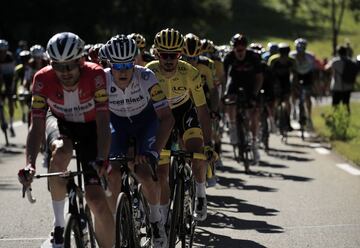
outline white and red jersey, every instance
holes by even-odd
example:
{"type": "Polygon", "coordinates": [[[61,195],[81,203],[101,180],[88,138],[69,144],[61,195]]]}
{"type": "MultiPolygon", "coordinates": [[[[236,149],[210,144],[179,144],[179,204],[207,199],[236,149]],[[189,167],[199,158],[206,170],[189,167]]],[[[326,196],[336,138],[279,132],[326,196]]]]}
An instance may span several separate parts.
{"type": "Polygon", "coordinates": [[[106,92],[106,85],[105,74],[103,70],[99,65],[89,62],[85,62],[81,69],[80,77],[76,89],[71,91],[65,89],[59,80],[51,66],[46,66],[35,74],[33,82],[32,94],[33,94],[31,111],[33,118],[45,118],[48,107],[57,117],[66,121],[83,123],[93,121],[95,120],[97,111],[108,111],[108,96],[106,92]]]}
{"type": "Polygon", "coordinates": [[[155,75],[151,70],[141,66],[135,65],[135,66],[132,78],[128,86],[123,90],[117,86],[111,73],[111,69],[109,68],[105,69],[107,85],[107,89],[109,98],[109,108],[111,112],[120,117],[131,117],[140,114],[150,104],[152,104],[155,110],[168,106],[168,102],[165,95],[162,90],[155,75]]]}

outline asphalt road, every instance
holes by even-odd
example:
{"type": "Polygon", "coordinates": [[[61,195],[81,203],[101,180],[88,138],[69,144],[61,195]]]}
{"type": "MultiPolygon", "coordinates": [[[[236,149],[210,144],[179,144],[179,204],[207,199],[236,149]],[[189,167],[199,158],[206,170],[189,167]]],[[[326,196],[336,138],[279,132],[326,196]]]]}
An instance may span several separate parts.
{"type": "MultiPolygon", "coordinates": [[[[322,248],[360,248],[360,171],[329,150],[327,145],[319,143],[315,138],[309,137],[303,143],[296,132],[292,132],[287,145],[281,143],[278,135],[272,135],[270,142],[271,150],[268,155],[261,151],[261,161],[259,165],[252,167],[253,173],[249,175],[244,174],[243,166],[232,161],[232,148],[226,144],[228,140],[224,137],[223,167],[218,170],[218,183],[215,187],[207,189],[208,197],[208,219],[199,225],[196,231],[195,245],[199,247],[250,248],[270,247],[275,248],[302,248],[307,247],[322,248]]],[[[17,180],[16,172],[25,163],[24,148],[27,128],[23,125],[16,128],[17,137],[10,140],[13,145],[0,152],[0,208],[0,248],[21,247],[38,247],[47,237],[52,227],[52,214],[50,197],[46,187],[46,180],[38,180],[33,183],[33,193],[37,200],[36,204],[31,204],[26,200],[21,198],[21,188],[17,180]]],[[[39,157],[37,166],[39,172],[45,172],[39,157]]],[[[0,145],[4,144],[2,133],[0,135],[0,145]]]]}

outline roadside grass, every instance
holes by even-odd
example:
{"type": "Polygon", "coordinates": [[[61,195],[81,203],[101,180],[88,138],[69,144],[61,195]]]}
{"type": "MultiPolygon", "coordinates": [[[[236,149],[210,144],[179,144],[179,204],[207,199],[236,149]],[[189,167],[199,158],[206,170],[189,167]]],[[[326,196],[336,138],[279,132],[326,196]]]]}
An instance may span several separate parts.
{"type": "Polygon", "coordinates": [[[360,102],[351,103],[351,118],[349,130],[349,139],[345,141],[335,140],[330,139],[331,134],[328,128],[326,127],[324,118],[320,115],[324,114],[328,114],[332,112],[332,106],[315,106],[312,114],[313,122],[315,130],[319,135],[327,139],[331,144],[334,150],[349,160],[360,166],[360,106],[360,102]]]}

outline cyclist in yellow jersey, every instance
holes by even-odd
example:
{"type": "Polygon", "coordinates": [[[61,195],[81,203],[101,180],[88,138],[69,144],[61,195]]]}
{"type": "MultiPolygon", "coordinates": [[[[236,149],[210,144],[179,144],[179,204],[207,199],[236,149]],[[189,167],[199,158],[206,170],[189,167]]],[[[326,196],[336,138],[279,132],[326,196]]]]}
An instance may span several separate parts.
{"type": "MultiPolygon", "coordinates": [[[[221,139],[219,133],[219,126],[217,125],[220,119],[218,112],[219,98],[218,89],[214,82],[218,82],[218,80],[216,77],[216,72],[214,62],[210,58],[200,55],[202,51],[202,44],[200,40],[196,35],[190,33],[184,36],[184,43],[182,59],[190,64],[199,70],[201,77],[203,89],[205,94],[210,113],[211,113],[212,139],[215,146],[215,150],[219,155],[220,151],[220,147],[221,139]]],[[[216,183],[216,179],[213,175],[209,178],[208,176],[208,186],[214,186],[216,183]]]]}
{"type": "MultiPolygon", "coordinates": [[[[198,70],[186,62],[179,60],[184,42],[183,37],[179,31],[167,28],[157,33],[154,40],[155,52],[158,60],[149,63],[146,67],[150,68],[155,74],[161,87],[167,98],[175,118],[175,128],[179,132],[180,140],[185,150],[195,152],[204,152],[211,159],[216,156],[211,145],[211,133],[210,118],[204,92],[202,87],[200,74],[198,70]]],[[[197,220],[205,220],[207,215],[207,205],[205,187],[206,161],[193,160],[192,169],[196,184],[196,197],[194,217],[197,220]]],[[[160,166],[158,173],[162,190],[161,197],[161,211],[164,222],[167,215],[170,193],[168,181],[169,169],[169,159],[160,159],[159,164],[168,166],[160,166]]],[[[171,147],[171,142],[168,142],[167,148],[171,147]]]]}

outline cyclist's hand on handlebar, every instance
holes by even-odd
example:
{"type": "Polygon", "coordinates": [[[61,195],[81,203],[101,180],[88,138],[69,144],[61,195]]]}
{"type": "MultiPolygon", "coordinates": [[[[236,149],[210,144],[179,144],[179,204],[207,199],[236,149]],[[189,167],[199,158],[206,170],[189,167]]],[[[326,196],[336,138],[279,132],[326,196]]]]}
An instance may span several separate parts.
{"type": "Polygon", "coordinates": [[[213,162],[219,159],[219,157],[217,153],[212,146],[208,145],[207,145],[205,146],[204,147],[204,153],[206,156],[208,161],[213,162]]]}
{"type": "Polygon", "coordinates": [[[27,188],[30,186],[33,180],[33,176],[35,175],[35,168],[33,168],[30,164],[24,167],[24,168],[19,170],[18,173],[18,179],[21,184],[23,184],[24,187],[27,188]]]}

